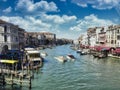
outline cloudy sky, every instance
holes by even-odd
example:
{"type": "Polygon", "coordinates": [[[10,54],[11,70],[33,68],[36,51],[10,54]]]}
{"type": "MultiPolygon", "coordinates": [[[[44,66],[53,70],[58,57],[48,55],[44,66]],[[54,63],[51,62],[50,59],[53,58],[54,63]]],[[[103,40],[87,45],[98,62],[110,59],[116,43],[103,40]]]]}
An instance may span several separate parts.
{"type": "Polygon", "coordinates": [[[105,26],[113,24],[120,24],[120,0],[0,0],[0,19],[19,25],[19,27],[24,28],[26,31],[35,32],[33,31],[37,32],[44,31],[51,32],[56,34],[58,38],[64,38],[77,39],[81,33],[83,33],[90,27],[101,26],[105,26]]]}

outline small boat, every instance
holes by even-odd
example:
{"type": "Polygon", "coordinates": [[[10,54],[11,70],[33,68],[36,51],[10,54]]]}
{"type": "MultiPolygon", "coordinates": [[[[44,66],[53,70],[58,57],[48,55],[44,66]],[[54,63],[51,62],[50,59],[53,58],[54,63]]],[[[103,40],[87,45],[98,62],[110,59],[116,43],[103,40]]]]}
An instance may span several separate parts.
{"type": "Polygon", "coordinates": [[[43,52],[41,52],[40,55],[44,57],[48,55],[47,53],[43,52]]]}
{"type": "Polygon", "coordinates": [[[53,57],[56,59],[61,62],[66,62],[67,61],[65,57],[63,56],[56,56],[58,57],[53,57]]]}
{"type": "Polygon", "coordinates": [[[79,49],[78,51],[77,49],[77,53],[81,53],[83,51],[79,49]]]}
{"type": "Polygon", "coordinates": [[[95,58],[100,58],[98,59],[104,58],[108,57],[107,56],[103,54],[100,53],[97,53],[93,54],[94,59],[95,58]]]}
{"type": "Polygon", "coordinates": [[[94,53],[96,54],[93,54],[94,59],[95,58],[99,57],[100,54],[98,53],[94,53]]]}
{"type": "Polygon", "coordinates": [[[71,54],[69,54],[65,57],[70,60],[75,60],[75,57],[71,54]]]}
{"type": "Polygon", "coordinates": [[[80,54],[81,55],[87,55],[87,52],[82,51],[80,54]]]}
{"type": "Polygon", "coordinates": [[[100,59],[103,58],[105,58],[108,57],[103,54],[101,54],[97,57],[100,59]]]}
{"type": "MultiPolygon", "coordinates": [[[[27,67],[30,63],[31,64],[30,70],[31,69],[33,69],[41,67],[42,64],[44,60],[41,56],[39,50],[29,50],[27,51],[26,52],[26,61],[27,59],[26,63],[28,64],[27,67]],[[27,63],[28,61],[29,63],[27,63]]],[[[26,65],[25,64],[25,66],[26,66],[26,65]]]]}

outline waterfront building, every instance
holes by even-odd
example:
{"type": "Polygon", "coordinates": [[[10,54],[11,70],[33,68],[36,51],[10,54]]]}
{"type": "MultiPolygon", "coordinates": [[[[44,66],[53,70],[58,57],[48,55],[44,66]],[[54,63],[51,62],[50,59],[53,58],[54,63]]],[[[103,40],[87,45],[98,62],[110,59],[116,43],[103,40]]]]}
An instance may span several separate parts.
{"type": "Polygon", "coordinates": [[[96,44],[96,27],[94,28],[88,28],[87,32],[88,38],[88,43],[90,47],[94,47],[96,44]]]}
{"type": "Polygon", "coordinates": [[[52,45],[56,44],[56,34],[48,32],[40,32],[45,36],[42,36],[43,40],[45,40],[45,45],[52,45]]]}
{"type": "Polygon", "coordinates": [[[18,28],[18,37],[19,43],[19,47],[20,51],[22,49],[24,49],[25,43],[25,30],[21,28],[18,28]]]}
{"type": "Polygon", "coordinates": [[[104,27],[99,27],[99,31],[97,32],[100,32],[96,35],[98,35],[98,41],[97,41],[100,47],[101,46],[106,46],[106,28],[104,27]]]}
{"type": "Polygon", "coordinates": [[[0,53],[4,53],[3,54],[7,52],[9,50],[19,50],[24,47],[24,32],[25,30],[21,28],[18,27],[18,25],[15,25],[11,23],[1,20],[0,21],[0,28],[1,26],[0,31],[0,39],[1,37],[0,41],[0,45],[1,49],[0,47],[0,53]]]}
{"type": "Polygon", "coordinates": [[[94,27],[92,28],[88,28],[87,32],[88,38],[88,43],[90,47],[99,46],[106,46],[106,27],[94,27]]]}
{"type": "Polygon", "coordinates": [[[40,33],[37,35],[37,37],[39,41],[39,45],[45,45],[46,43],[46,36],[42,33],[38,32],[40,33]]]}
{"type": "Polygon", "coordinates": [[[114,47],[115,48],[120,47],[120,25],[109,25],[111,26],[102,27],[98,27],[88,28],[87,33],[88,34],[81,35],[78,40],[79,42],[79,44],[85,45],[89,45],[91,47],[97,46],[111,48],[109,47],[114,47]]]}
{"type": "Polygon", "coordinates": [[[78,39],[79,46],[81,43],[83,38],[83,34],[82,33],[78,39]]]}
{"type": "Polygon", "coordinates": [[[117,40],[116,45],[117,43],[116,47],[120,47],[120,25],[118,25],[117,28],[117,40]]]}
{"type": "Polygon", "coordinates": [[[25,33],[26,41],[26,46],[33,46],[46,45],[52,45],[56,43],[56,35],[52,33],[48,32],[27,32],[25,33]]]}
{"type": "Polygon", "coordinates": [[[87,33],[84,33],[82,38],[81,45],[88,46],[89,46],[88,36],[87,33]]]}
{"type": "Polygon", "coordinates": [[[18,26],[16,25],[14,25],[10,23],[0,20],[0,25],[2,28],[0,30],[0,38],[1,36],[0,43],[1,48],[0,51],[2,53],[7,53],[5,52],[9,49],[12,50],[10,49],[14,50],[18,50],[19,48],[18,35],[18,26]]]}
{"type": "Polygon", "coordinates": [[[107,45],[111,47],[120,47],[120,25],[110,25],[112,26],[108,26],[108,28],[106,32],[107,40],[107,45]]]}
{"type": "Polygon", "coordinates": [[[69,44],[73,44],[74,43],[72,39],[67,39],[63,38],[59,39],[57,37],[56,41],[56,45],[60,45],[69,44]]]}
{"type": "Polygon", "coordinates": [[[37,33],[33,32],[26,32],[25,35],[25,44],[26,42],[25,46],[31,46],[32,47],[40,45],[39,44],[37,37],[37,33]]]}

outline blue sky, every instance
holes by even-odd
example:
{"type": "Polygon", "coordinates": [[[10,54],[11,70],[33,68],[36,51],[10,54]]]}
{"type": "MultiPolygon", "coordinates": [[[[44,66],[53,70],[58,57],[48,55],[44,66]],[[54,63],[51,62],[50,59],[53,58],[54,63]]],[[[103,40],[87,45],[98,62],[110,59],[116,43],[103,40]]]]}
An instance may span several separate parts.
{"type": "Polygon", "coordinates": [[[120,24],[120,0],[0,0],[0,19],[13,23],[20,26],[20,27],[26,29],[24,30],[32,32],[36,31],[38,32],[42,31],[51,32],[56,34],[58,38],[64,38],[77,39],[80,35],[81,34],[86,32],[87,28],[91,27],[100,26],[107,26],[113,24],[120,24]]]}

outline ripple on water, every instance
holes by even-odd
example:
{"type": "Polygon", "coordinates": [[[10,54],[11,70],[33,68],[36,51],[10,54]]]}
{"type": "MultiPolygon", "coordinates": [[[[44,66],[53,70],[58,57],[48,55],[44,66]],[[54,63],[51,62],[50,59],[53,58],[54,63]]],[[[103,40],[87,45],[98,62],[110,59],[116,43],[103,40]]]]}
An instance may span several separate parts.
{"type": "MultiPolygon", "coordinates": [[[[47,49],[45,50],[48,54],[47,58],[46,56],[45,58],[47,62],[45,62],[40,72],[41,72],[36,79],[33,80],[33,90],[119,90],[120,88],[120,65],[119,61],[115,61],[112,59],[98,59],[93,59],[93,57],[89,55],[81,56],[77,53],[69,48],[69,46],[58,46],[58,47],[51,49],[47,49]],[[74,61],[76,62],[71,62],[61,63],[54,59],[54,56],[65,55],[68,53],[70,53],[76,56],[74,57],[78,58],[74,61]]],[[[26,90],[25,88],[24,90],[26,90]]]]}

